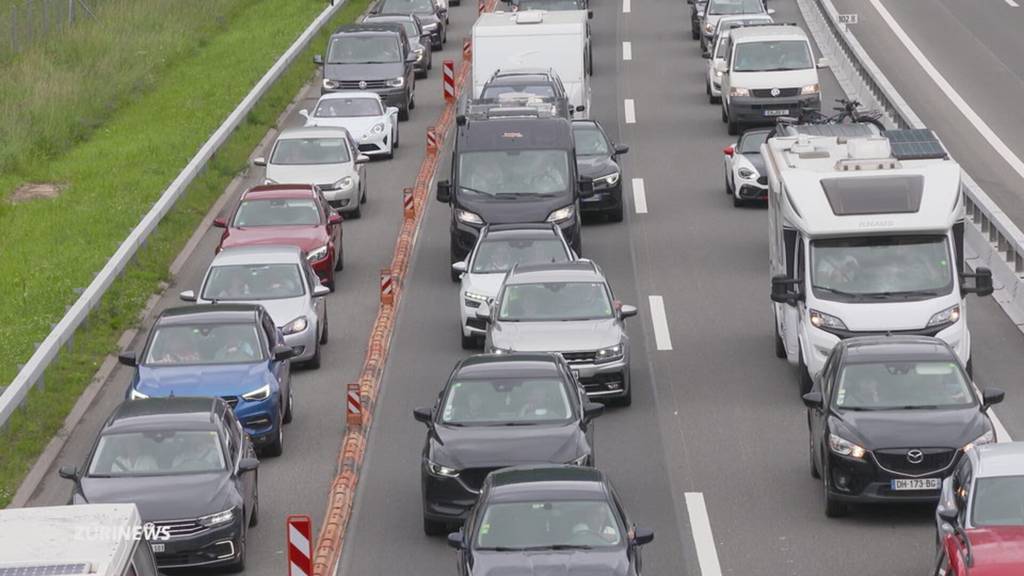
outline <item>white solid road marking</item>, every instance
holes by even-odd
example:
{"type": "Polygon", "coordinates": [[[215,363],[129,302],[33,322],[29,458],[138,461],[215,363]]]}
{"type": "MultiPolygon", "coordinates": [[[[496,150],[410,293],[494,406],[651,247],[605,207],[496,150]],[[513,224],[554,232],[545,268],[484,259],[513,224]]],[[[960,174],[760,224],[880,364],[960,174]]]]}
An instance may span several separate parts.
{"type": "Polygon", "coordinates": [[[623,0],[623,7],[622,9],[623,13],[630,13],[631,11],[631,1],[629,0],[623,0]]]}
{"type": "Polygon", "coordinates": [[[642,178],[632,178],[632,187],[635,211],[639,214],[644,214],[648,213],[644,182],[642,178]]]}
{"type": "Polygon", "coordinates": [[[664,305],[663,298],[657,295],[650,295],[649,299],[656,346],[657,350],[672,350],[672,344],[667,322],[667,318],[664,305]]]}
{"type": "Polygon", "coordinates": [[[631,42],[625,40],[622,44],[622,59],[625,61],[629,61],[632,59],[631,42]]]}
{"type": "Polygon", "coordinates": [[[625,122],[628,124],[632,124],[636,122],[635,107],[633,99],[625,99],[624,104],[625,122]]]}
{"type": "Polygon", "coordinates": [[[685,499],[699,565],[702,576],[721,576],[722,573],[714,539],[712,532],[703,494],[699,492],[686,492],[685,499]]]}
{"type": "Polygon", "coordinates": [[[1019,7],[1019,4],[1013,0],[1005,0],[1005,1],[1009,6],[1014,7],[1019,7]]]}
{"type": "Polygon", "coordinates": [[[869,0],[896,36],[924,70],[956,107],[974,126],[1004,160],[1017,172],[1020,177],[1024,179],[1024,162],[1013,153],[1010,149],[954,89],[925,56],[893,17],[882,4],[880,0],[869,0]]]}

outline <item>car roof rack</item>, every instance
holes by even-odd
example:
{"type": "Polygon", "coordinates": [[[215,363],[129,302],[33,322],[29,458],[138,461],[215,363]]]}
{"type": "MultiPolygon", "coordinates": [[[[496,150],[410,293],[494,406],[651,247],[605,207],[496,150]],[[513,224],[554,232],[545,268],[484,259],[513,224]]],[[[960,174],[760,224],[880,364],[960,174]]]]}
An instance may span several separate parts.
{"type": "Polygon", "coordinates": [[[551,99],[542,98],[534,95],[510,97],[495,99],[482,99],[472,100],[467,104],[466,116],[471,118],[479,119],[518,117],[533,117],[542,118],[556,116],[557,108],[551,99]]]}

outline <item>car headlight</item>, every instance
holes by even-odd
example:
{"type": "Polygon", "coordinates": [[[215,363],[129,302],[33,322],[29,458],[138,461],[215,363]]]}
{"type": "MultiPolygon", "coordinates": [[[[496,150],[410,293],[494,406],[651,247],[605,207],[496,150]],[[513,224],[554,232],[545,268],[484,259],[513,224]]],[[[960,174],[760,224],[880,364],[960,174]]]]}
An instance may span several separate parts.
{"type": "Polygon", "coordinates": [[[384,131],[385,126],[383,122],[375,124],[371,129],[371,133],[380,133],[384,131]]]}
{"type": "Polygon", "coordinates": [[[715,28],[715,24],[711,23],[706,23],[704,29],[707,34],[711,34],[714,32],[715,28]]]}
{"type": "Polygon", "coordinates": [[[965,451],[971,450],[975,447],[996,442],[995,434],[993,430],[989,430],[971,442],[965,445],[963,449],[965,451]]]}
{"type": "Polygon", "coordinates": [[[715,71],[714,69],[714,75],[716,79],[721,79],[721,78],[723,75],[722,71],[716,69],[715,71]]]}
{"type": "Polygon", "coordinates": [[[427,468],[430,473],[437,476],[453,478],[459,476],[459,471],[458,469],[441,465],[427,459],[427,468]]]}
{"type": "Polygon", "coordinates": [[[285,325],[282,329],[283,334],[287,335],[299,333],[305,330],[308,325],[308,319],[304,316],[300,316],[285,325]]]}
{"type": "Polygon", "coordinates": [[[234,520],[235,514],[235,509],[232,508],[227,510],[198,518],[197,522],[204,526],[209,527],[228,523],[234,520]]]}
{"type": "Polygon", "coordinates": [[[546,219],[546,222],[555,223],[562,222],[572,218],[575,213],[575,205],[569,205],[551,212],[546,219]]]}
{"type": "Polygon", "coordinates": [[[423,58],[423,57],[425,53],[425,48],[421,46],[421,47],[416,48],[415,51],[418,60],[423,58]]]}
{"type": "Polygon", "coordinates": [[[616,185],[620,178],[620,172],[614,172],[597,178],[594,178],[593,182],[596,187],[598,185],[610,187],[616,185]]]}
{"type": "Polygon", "coordinates": [[[737,87],[730,87],[730,96],[737,97],[749,97],[750,93],[749,89],[745,88],[737,87]]]}
{"type": "Polygon", "coordinates": [[[959,305],[955,305],[933,315],[929,320],[927,324],[928,327],[937,326],[948,324],[954,324],[960,319],[961,313],[959,305]]]}
{"type": "Polygon", "coordinates": [[[386,83],[387,86],[392,87],[399,88],[404,86],[405,79],[403,75],[395,78],[387,80],[386,83]]]}
{"type": "Polygon", "coordinates": [[[332,184],[328,187],[324,187],[325,190],[347,190],[353,186],[353,178],[350,176],[345,176],[332,184]]]}
{"type": "Polygon", "coordinates": [[[149,396],[140,392],[133,388],[132,388],[130,392],[130,397],[129,395],[130,400],[148,399],[149,396]]]}
{"type": "Polygon", "coordinates": [[[624,353],[624,346],[620,342],[620,344],[599,350],[595,353],[595,363],[600,363],[614,361],[622,358],[624,353]]]}
{"type": "Polygon", "coordinates": [[[456,209],[456,218],[463,223],[479,225],[485,224],[480,216],[473,212],[461,209],[456,209]]]}
{"type": "Polygon", "coordinates": [[[837,435],[830,432],[829,439],[829,444],[830,448],[834,453],[845,456],[849,456],[858,459],[863,459],[866,452],[864,448],[837,435]]]}
{"type": "Polygon", "coordinates": [[[251,401],[259,401],[264,400],[270,396],[271,391],[269,383],[255,390],[249,392],[242,395],[243,399],[251,401]]]}
{"type": "Polygon", "coordinates": [[[820,93],[820,86],[818,83],[807,85],[802,87],[800,93],[802,95],[812,95],[820,93]]]}
{"type": "Polygon", "coordinates": [[[809,309],[809,318],[810,322],[814,327],[822,329],[847,330],[848,329],[844,322],[837,317],[813,309],[809,309]]]}
{"type": "Polygon", "coordinates": [[[743,179],[750,180],[755,180],[758,176],[757,172],[749,168],[745,167],[740,167],[737,171],[738,176],[743,179]]]}
{"type": "Polygon", "coordinates": [[[581,466],[585,466],[590,455],[584,455],[566,462],[567,465],[581,466]]]}
{"type": "Polygon", "coordinates": [[[479,293],[468,291],[464,291],[464,297],[469,300],[477,301],[482,303],[486,302],[490,299],[487,295],[479,293]]]}
{"type": "Polygon", "coordinates": [[[340,82],[335,80],[324,78],[323,81],[323,87],[326,89],[334,89],[340,87],[340,82]]]}
{"type": "Polygon", "coordinates": [[[311,262],[315,262],[323,259],[327,257],[328,253],[328,245],[324,245],[308,253],[307,257],[307,261],[311,262]]]}

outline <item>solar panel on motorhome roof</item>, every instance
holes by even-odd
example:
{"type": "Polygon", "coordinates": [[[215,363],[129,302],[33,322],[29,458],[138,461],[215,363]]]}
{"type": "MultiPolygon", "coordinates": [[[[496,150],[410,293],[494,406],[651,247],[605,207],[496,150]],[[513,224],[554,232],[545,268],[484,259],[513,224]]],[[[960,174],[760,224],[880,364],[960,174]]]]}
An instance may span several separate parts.
{"type": "Polygon", "coordinates": [[[907,129],[903,130],[887,130],[882,133],[889,139],[893,157],[902,160],[937,159],[943,159],[948,158],[948,154],[932,130],[928,129],[907,129]]]}
{"type": "Polygon", "coordinates": [[[0,567],[0,576],[77,576],[89,574],[93,571],[88,563],[75,563],[73,564],[54,564],[26,565],[6,567],[0,567]]]}
{"type": "Polygon", "coordinates": [[[833,212],[837,216],[907,213],[915,213],[919,211],[923,193],[924,177],[918,174],[894,176],[876,176],[851,178],[847,177],[822,179],[821,184],[833,212]]]}

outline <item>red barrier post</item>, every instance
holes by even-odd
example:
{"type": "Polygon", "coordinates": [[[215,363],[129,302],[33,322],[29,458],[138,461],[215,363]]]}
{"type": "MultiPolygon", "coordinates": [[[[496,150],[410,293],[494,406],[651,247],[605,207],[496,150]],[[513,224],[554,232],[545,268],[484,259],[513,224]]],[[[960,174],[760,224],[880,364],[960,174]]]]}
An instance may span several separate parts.
{"type": "Polygon", "coordinates": [[[312,572],[312,539],[311,518],[307,515],[289,515],[286,520],[287,540],[288,576],[310,576],[312,572]]]}

